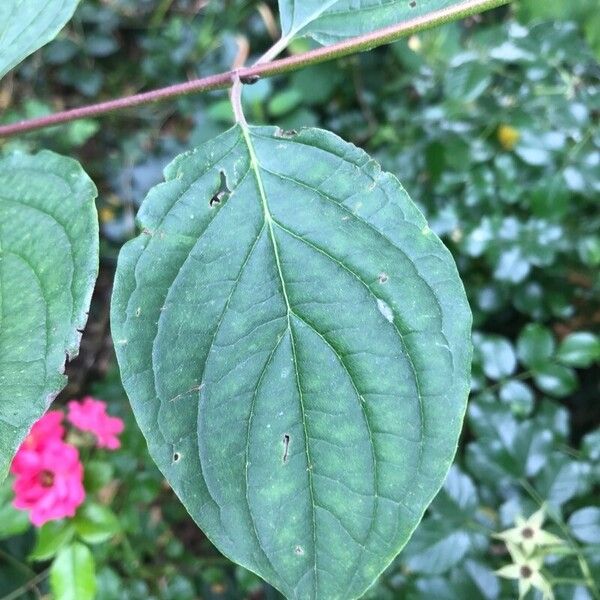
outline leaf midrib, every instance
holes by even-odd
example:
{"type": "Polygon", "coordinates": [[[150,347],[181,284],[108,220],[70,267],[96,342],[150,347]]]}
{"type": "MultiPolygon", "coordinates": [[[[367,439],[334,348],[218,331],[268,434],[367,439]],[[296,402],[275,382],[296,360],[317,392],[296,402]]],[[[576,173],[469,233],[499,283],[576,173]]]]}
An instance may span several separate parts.
{"type": "Polygon", "coordinates": [[[319,18],[323,13],[336,4],[340,0],[330,0],[320,7],[307,17],[300,25],[294,26],[295,16],[295,8],[296,4],[294,3],[290,31],[281,38],[287,42],[292,40],[295,36],[311,23],[319,18]]]}
{"type": "Polygon", "coordinates": [[[274,253],[277,270],[286,307],[287,330],[289,331],[296,385],[298,390],[304,435],[304,443],[307,462],[307,469],[312,518],[314,587],[315,597],[318,597],[317,558],[316,529],[315,500],[314,495],[314,484],[312,472],[312,463],[308,440],[308,432],[306,422],[306,411],[300,382],[295,340],[291,323],[291,317],[292,311],[285,281],[282,270],[278,247],[273,228],[274,221],[270,211],[256,153],[251,138],[251,134],[247,125],[241,122],[240,126],[250,157],[250,165],[256,180],[263,210],[264,219],[267,226],[274,253]]]}

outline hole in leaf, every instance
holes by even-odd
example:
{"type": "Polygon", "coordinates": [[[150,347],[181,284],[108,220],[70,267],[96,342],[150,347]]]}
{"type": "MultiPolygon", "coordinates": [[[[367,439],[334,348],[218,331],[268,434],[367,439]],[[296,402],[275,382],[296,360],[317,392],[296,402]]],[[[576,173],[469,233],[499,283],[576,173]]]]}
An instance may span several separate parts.
{"type": "Polygon", "coordinates": [[[296,555],[301,556],[304,554],[304,549],[302,548],[303,547],[299,545],[295,547],[294,551],[296,555]]]}
{"type": "Polygon", "coordinates": [[[377,298],[377,306],[380,313],[392,324],[394,320],[393,312],[391,308],[384,300],[377,298]]]}
{"type": "Polygon", "coordinates": [[[172,459],[174,464],[175,463],[180,462],[181,456],[179,452],[175,452],[172,459]]]}
{"type": "Polygon", "coordinates": [[[386,273],[383,272],[379,274],[378,279],[379,283],[384,284],[388,281],[389,277],[386,273]]]}
{"type": "Polygon", "coordinates": [[[290,435],[288,434],[284,434],[283,439],[284,451],[283,458],[283,462],[286,463],[288,458],[288,453],[290,441],[290,435]]]}
{"type": "Polygon", "coordinates": [[[288,130],[286,130],[279,128],[275,134],[276,137],[287,139],[292,138],[298,135],[298,131],[294,129],[288,130]]]}
{"type": "Polygon", "coordinates": [[[220,204],[228,199],[232,191],[228,188],[226,176],[225,172],[222,169],[220,172],[220,185],[219,189],[210,200],[209,202],[210,208],[220,204]]]}
{"type": "Polygon", "coordinates": [[[412,0],[409,2],[409,6],[412,8],[415,8],[417,3],[416,4],[416,0],[412,0]]]}

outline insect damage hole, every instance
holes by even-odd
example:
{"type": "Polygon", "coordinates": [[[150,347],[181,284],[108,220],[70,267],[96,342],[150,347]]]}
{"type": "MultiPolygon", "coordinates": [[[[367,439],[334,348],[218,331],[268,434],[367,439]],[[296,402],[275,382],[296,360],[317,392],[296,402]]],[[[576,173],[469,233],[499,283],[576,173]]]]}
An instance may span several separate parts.
{"type": "Polygon", "coordinates": [[[294,552],[297,556],[301,556],[304,555],[304,550],[302,546],[298,545],[297,545],[294,550],[294,552]]]}
{"type": "Polygon", "coordinates": [[[172,462],[174,463],[178,463],[181,459],[181,454],[178,452],[174,452],[172,458],[172,462]]]}
{"type": "Polygon", "coordinates": [[[231,195],[231,191],[227,184],[227,180],[225,172],[222,170],[218,173],[220,173],[220,186],[218,190],[209,201],[209,206],[212,208],[226,201],[231,195]]]}
{"type": "Polygon", "coordinates": [[[298,135],[298,131],[295,129],[286,130],[279,128],[278,128],[275,133],[275,137],[286,139],[290,139],[293,138],[298,135]]]}
{"type": "Polygon", "coordinates": [[[416,0],[411,0],[409,3],[409,7],[411,8],[415,8],[417,4],[416,0]]]}
{"type": "Polygon", "coordinates": [[[394,316],[393,312],[391,308],[384,300],[377,298],[377,307],[379,311],[383,316],[386,320],[393,324],[394,321],[394,316]]]}
{"type": "Polygon", "coordinates": [[[284,453],[282,459],[284,464],[285,463],[286,463],[288,459],[290,440],[290,435],[288,434],[284,434],[283,439],[284,453]]]}

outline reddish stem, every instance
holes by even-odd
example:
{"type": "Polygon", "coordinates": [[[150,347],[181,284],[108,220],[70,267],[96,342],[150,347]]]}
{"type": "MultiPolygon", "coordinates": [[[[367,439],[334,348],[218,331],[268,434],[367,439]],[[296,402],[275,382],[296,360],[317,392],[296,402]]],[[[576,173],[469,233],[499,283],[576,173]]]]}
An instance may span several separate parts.
{"type": "Polygon", "coordinates": [[[59,112],[42,117],[21,121],[0,127],[0,137],[7,137],[80,119],[90,117],[197,92],[203,92],[230,87],[238,76],[242,83],[252,82],[261,77],[269,77],[374,48],[414,33],[508,3],[511,0],[465,0],[446,8],[378,30],[368,34],[348,39],[335,44],[292,56],[201,78],[142,93],[59,112]]]}

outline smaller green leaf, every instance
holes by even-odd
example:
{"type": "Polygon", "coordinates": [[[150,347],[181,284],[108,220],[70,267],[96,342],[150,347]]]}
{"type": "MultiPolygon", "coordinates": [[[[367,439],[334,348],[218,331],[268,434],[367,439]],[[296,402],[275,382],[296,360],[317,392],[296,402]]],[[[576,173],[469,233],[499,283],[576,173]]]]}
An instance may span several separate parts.
{"type": "Polygon", "coordinates": [[[422,522],[403,552],[403,562],[410,571],[432,575],[444,573],[457,564],[461,562],[472,546],[472,539],[468,532],[455,527],[444,520],[430,519],[422,522]]]}
{"type": "Polygon", "coordinates": [[[12,505],[13,494],[10,485],[10,481],[6,480],[0,486],[0,540],[24,533],[28,529],[30,525],[27,513],[15,509],[12,505]]]}
{"type": "Polygon", "coordinates": [[[600,265],[600,238],[597,236],[588,236],[579,240],[577,247],[579,255],[583,263],[591,267],[600,265]]]}
{"type": "Polygon", "coordinates": [[[73,525],[70,521],[64,520],[58,521],[50,521],[37,530],[37,538],[34,548],[29,557],[32,560],[41,561],[48,560],[56,555],[59,550],[71,542],[75,532],[73,525]]]}
{"type": "Polygon", "coordinates": [[[576,496],[588,492],[591,485],[591,468],[589,463],[578,461],[559,453],[552,453],[545,461],[544,468],[537,477],[535,484],[536,489],[549,504],[555,507],[560,507],[576,496]]]}
{"type": "Polygon", "coordinates": [[[586,543],[595,544],[600,543],[600,508],[596,507],[586,507],[573,513],[569,519],[568,524],[574,536],[580,541],[586,543]]]}
{"type": "Polygon", "coordinates": [[[82,332],[86,322],[92,293],[98,270],[98,219],[95,206],[96,188],[77,161],[43,150],[36,155],[14,154],[0,159],[0,470],[0,481],[6,476],[13,456],[33,425],[47,410],[51,402],[66,384],[65,360],[77,356],[82,332]]]}
{"type": "Polygon", "coordinates": [[[477,60],[473,60],[461,64],[456,67],[447,71],[445,81],[445,86],[446,94],[450,100],[466,104],[474,101],[483,94],[490,84],[492,80],[492,74],[489,66],[477,60]]]}
{"type": "Polygon", "coordinates": [[[279,9],[283,39],[286,44],[292,39],[303,36],[310,36],[324,46],[355,36],[365,34],[415,18],[423,18],[432,12],[449,8],[459,3],[457,0],[419,0],[415,1],[401,0],[388,0],[384,2],[380,0],[279,0],[279,9]]]}
{"type": "Polygon", "coordinates": [[[528,367],[532,368],[544,365],[551,359],[555,349],[555,343],[552,333],[546,328],[536,323],[532,323],[525,327],[519,336],[517,343],[517,354],[521,362],[528,367]]]}
{"type": "Polygon", "coordinates": [[[53,39],[72,16],[78,4],[78,0],[47,0],[43,3],[38,0],[3,0],[0,4],[0,78],[29,55],[53,39]]]}
{"type": "Polygon", "coordinates": [[[432,507],[434,511],[445,519],[453,522],[459,524],[463,523],[472,516],[478,505],[479,501],[477,490],[471,478],[465,474],[457,467],[452,466],[442,489],[436,498],[432,507]]]}
{"type": "Polygon", "coordinates": [[[114,474],[114,470],[111,464],[105,461],[94,460],[86,463],[84,479],[84,487],[89,492],[96,492],[109,483],[112,479],[114,474]]]}
{"type": "Polygon", "coordinates": [[[534,396],[530,387],[522,382],[514,379],[506,382],[500,389],[499,396],[502,401],[510,405],[513,413],[519,416],[525,416],[531,413],[533,408],[534,396]]]}
{"type": "Polygon", "coordinates": [[[269,112],[272,116],[277,117],[287,114],[297,107],[303,101],[303,95],[300,90],[294,88],[290,88],[273,96],[268,105],[269,112]]]}
{"type": "Polygon", "coordinates": [[[86,542],[92,544],[102,543],[108,540],[120,531],[120,526],[119,520],[111,510],[105,506],[93,503],[88,503],[79,509],[73,521],[77,534],[86,542]]]}
{"type": "Polygon", "coordinates": [[[50,588],[55,600],[93,600],[96,593],[96,579],[94,558],[88,547],[80,543],[75,543],[64,548],[59,552],[51,566],[50,575],[50,588]]]}
{"type": "Polygon", "coordinates": [[[600,428],[584,436],[581,446],[583,452],[586,457],[591,460],[597,463],[600,463],[600,428]]]}
{"type": "Polygon", "coordinates": [[[534,375],[534,381],[538,388],[551,396],[561,398],[569,395],[577,388],[578,384],[577,377],[573,369],[557,364],[549,363],[536,368],[534,375]]]}
{"type": "Polygon", "coordinates": [[[565,365],[573,367],[587,368],[600,359],[600,338],[595,334],[588,332],[577,332],[569,335],[562,341],[558,349],[557,356],[557,360],[565,365]]]}
{"type": "Polygon", "coordinates": [[[482,360],[483,371],[488,378],[495,380],[503,379],[513,374],[516,368],[516,359],[513,347],[508,340],[499,336],[486,336],[479,345],[475,342],[475,346],[479,350],[482,360]]]}

